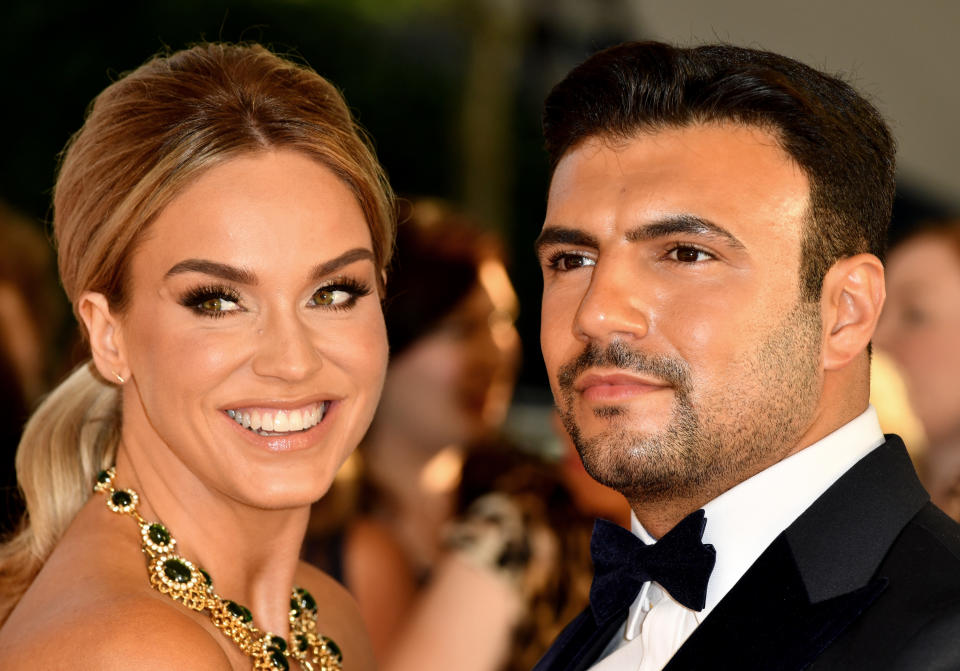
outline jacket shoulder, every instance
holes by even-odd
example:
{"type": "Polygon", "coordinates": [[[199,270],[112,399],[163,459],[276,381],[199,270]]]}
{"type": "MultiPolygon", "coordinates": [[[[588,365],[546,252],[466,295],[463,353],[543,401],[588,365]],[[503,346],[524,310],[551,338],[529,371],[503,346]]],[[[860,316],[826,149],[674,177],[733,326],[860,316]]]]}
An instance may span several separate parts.
{"type": "Polygon", "coordinates": [[[907,523],[895,540],[876,573],[877,578],[886,581],[886,587],[880,596],[811,668],[853,670],[878,668],[904,670],[911,669],[960,668],[960,646],[955,645],[960,638],[960,526],[929,502],[907,523]]]}

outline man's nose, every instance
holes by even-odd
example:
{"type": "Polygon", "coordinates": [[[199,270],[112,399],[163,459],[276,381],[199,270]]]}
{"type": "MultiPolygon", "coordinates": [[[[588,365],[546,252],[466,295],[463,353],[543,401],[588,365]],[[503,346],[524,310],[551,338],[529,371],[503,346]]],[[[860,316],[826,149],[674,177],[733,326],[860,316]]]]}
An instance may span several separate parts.
{"type": "Polygon", "coordinates": [[[574,330],[577,337],[583,340],[606,342],[616,339],[633,339],[645,337],[649,332],[651,321],[649,301],[647,297],[650,288],[640,275],[630,270],[622,259],[603,259],[594,267],[590,282],[579,306],[575,319],[574,330]]]}
{"type": "Polygon", "coordinates": [[[296,313],[272,314],[259,330],[256,353],[253,359],[253,370],[257,375],[291,381],[298,381],[307,378],[322,366],[322,357],[316,341],[317,335],[296,313]]]}

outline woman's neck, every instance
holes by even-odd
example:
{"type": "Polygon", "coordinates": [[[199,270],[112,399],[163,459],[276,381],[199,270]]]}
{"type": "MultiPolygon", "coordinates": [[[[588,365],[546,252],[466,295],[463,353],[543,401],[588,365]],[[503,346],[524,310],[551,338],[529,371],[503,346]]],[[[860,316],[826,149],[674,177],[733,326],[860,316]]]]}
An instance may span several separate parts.
{"type": "Polygon", "coordinates": [[[299,554],[309,515],[309,507],[279,510],[257,509],[234,500],[206,486],[175,458],[166,461],[164,469],[157,469],[155,459],[148,458],[144,451],[121,442],[117,457],[116,488],[132,488],[140,496],[139,511],[148,522],[158,521],[165,525],[177,542],[177,553],[207,571],[212,576],[215,591],[223,598],[235,601],[250,609],[259,628],[287,636],[290,592],[299,560],[299,554]]]}

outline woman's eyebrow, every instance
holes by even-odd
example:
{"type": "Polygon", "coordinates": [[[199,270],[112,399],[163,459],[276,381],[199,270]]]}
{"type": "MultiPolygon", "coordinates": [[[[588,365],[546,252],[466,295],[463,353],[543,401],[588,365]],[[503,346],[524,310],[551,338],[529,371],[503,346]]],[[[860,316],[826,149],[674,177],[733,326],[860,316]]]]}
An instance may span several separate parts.
{"type": "MultiPolygon", "coordinates": [[[[258,284],[258,279],[255,273],[247,269],[205,259],[190,258],[177,263],[166,272],[165,277],[168,278],[182,273],[197,272],[209,275],[240,284],[254,286],[258,284]]],[[[334,258],[319,264],[312,269],[310,276],[313,280],[320,279],[353,262],[367,259],[371,261],[376,260],[371,250],[364,248],[356,248],[347,251],[334,258]]]]}
{"type": "Polygon", "coordinates": [[[249,270],[205,259],[187,259],[172,266],[165,274],[165,278],[184,273],[197,272],[217,277],[240,284],[255,286],[258,282],[256,274],[249,270]]]}
{"type": "Polygon", "coordinates": [[[355,248],[345,252],[334,258],[317,265],[313,270],[310,277],[315,280],[321,279],[326,276],[347,265],[360,260],[369,260],[374,263],[375,259],[373,252],[366,248],[355,248]]]}

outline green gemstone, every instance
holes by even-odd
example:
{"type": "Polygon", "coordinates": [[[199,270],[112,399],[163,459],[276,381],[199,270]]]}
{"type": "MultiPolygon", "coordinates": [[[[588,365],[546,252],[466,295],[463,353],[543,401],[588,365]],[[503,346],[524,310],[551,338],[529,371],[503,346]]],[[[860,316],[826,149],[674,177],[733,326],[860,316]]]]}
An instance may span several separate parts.
{"type": "Polygon", "coordinates": [[[103,484],[107,483],[109,481],[110,477],[109,473],[105,470],[101,470],[98,474],[96,479],[98,483],[103,484]]]}
{"type": "Polygon", "coordinates": [[[128,506],[132,503],[132,496],[127,491],[119,490],[112,493],[111,500],[115,506],[120,508],[128,506]]]}
{"type": "Polygon", "coordinates": [[[208,586],[212,586],[212,578],[208,572],[202,568],[197,568],[203,577],[205,581],[208,586]]]}
{"type": "Polygon", "coordinates": [[[291,598],[290,605],[291,612],[294,617],[298,617],[301,613],[301,608],[298,599],[294,598],[291,598]]]}
{"type": "Polygon", "coordinates": [[[191,572],[189,567],[179,559],[167,559],[163,565],[163,571],[167,578],[174,582],[183,584],[189,582],[191,578],[191,572]]]}
{"type": "Polygon", "coordinates": [[[252,621],[252,614],[247,608],[233,601],[227,601],[227,610],[234,616],[246,623],[252,621]]]}
{"type": "Polygon", "coordinates": [[[285,651],[287,647],[287,643],[284,639],[278,636],[271,636],[271,646],[275,647],[281,651],[285,651]]]}
{"type": "Polygon", "coordinates": [[[170,543],[171,537],[167,529],[161,523],[152,523],[148,529],[148,536],[153,543],[159,546],[165,546],[170,543]]]}
{"type": "Polygon", "coordinates": [[[309,647],[309,643],[305,635],[299,634],[295,638],[297,648],[299,652],[306,652],[309,647]]]}
{"type": "Polygon", "coordinates": [[[289,669],[289,665],[285,657],[282,652],[278,651],[274,651],[270,653],[270,657],[271,665],[275,668],[280,669],[285,671],[289,669]]]}
{"type": "Polygon", "coordinates": [[[316,601],[309,592],[303,589],[297,589],[300,599],[300,603],[304,610],[315,611],[317,607],[316,601]]]}
{"type": "Polygon", "coordinates": [[[329,651],[335,658],[337,662],[342,662],[342,652],[338,645],[331,639],[325,637],[325,646],[329,651]]]}

